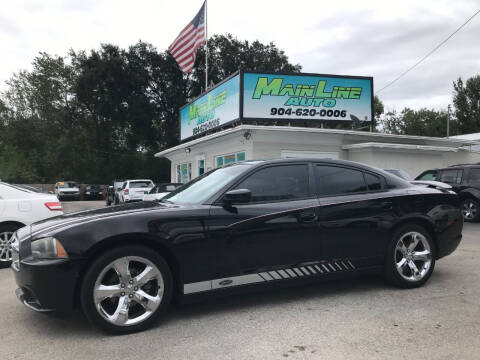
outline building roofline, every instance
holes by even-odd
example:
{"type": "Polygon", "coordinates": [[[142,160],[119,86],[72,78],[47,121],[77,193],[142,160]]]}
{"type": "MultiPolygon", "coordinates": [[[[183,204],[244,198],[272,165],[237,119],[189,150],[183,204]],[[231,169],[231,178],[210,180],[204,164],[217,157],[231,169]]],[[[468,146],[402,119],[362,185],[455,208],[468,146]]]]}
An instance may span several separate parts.
{"type": "Polygon", "coordinates": [[[434,151],[451,152],[459,152],[459,147],[435,146],[422,145],[408,144],[388,143],[366,142],[367,143],[362,143],[346,145],[342,146],[342,149],[347,150],[359,150],[376,148],[377,149],[388,149],[411,150],[434,151]]]}
{"type": "Polygon", "coordinates": [[[459,146],[457,147],[479,144],[474,141],[450,138],[404,135],[400,135],[381,133],[357,131],[353,130],[327,129],[303,127],[281,126],[251,125],[244,124],[195,139],[157,153],[153,156],[160,158],[179,150],[194,146],[194,145],[210,141],[221,137],[230,135],[238,132],[250,130],[270,131],[279,132],[296,132],[319,133],[330,134],[349,135],[363,137],[375,137],[387,139],[421,140],[434,141],[448,145],[459,146]]]}

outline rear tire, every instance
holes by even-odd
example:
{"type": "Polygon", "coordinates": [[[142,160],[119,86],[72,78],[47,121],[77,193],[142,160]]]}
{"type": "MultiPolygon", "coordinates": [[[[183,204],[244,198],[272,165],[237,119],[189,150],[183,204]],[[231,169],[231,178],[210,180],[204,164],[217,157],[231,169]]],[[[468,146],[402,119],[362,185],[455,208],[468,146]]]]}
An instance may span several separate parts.
{"type": "Polygon", "coordinates": [[[402,288],[415,288],[421,286],[430,278],[435,266],[436,248],[429,233],[423,227],[413,224],[403,226],[396,231],[388,247],[385,260],[385,277],[388,282],[393,285],[402,288]]]}
{"type": "Polygon", "coordinates": [[[108,332],[118,334],[126,334],[145,330],[153,324],[169,305],[172,296],[173,282],[170,268],[166,262],[160,255],[150,248],[139,246],[123,246],[109,251],[98,257],[89,267],[82,282],[80,295],[83,312],[92,324],[108,332]]]}
{"type": "Polygon", "coordinates": [[[463,200],[461,205],[462,213],[463,217],[466,222],[476,222],[480,221],[480,206],[479,202],[474,199],[470,198],[468,198],[463,200]]]}
{"type": "Polygon", "coordinates": [[[10,243],[13,233],[23,226],[9,224],[7,225],[0,225],[0,268],[6,268],[10,266],[12,262],[12,254],[11,243],[10,243]]]}

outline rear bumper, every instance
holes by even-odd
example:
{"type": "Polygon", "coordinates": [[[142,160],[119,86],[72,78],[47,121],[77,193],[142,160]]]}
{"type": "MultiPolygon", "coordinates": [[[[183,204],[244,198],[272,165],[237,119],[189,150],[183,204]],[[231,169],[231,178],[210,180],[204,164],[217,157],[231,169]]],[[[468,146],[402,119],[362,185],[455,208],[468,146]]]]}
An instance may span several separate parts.
{"type": "Polygon", "coordinates": [[[442,239],[437,241],[438,248],[437,259],[439,259],[448,255],[449,255],[454,252],[460,243],[462,238],[462,234],[459,234],[453,237],[446,237],[442,239]]]}
{"type": "Polygon", "coordinates": [[[76,287],[78,281],[80,265],[79,261],[61,260],[41,260],[27,259],[13,262],[11,267],[13,271],[18,288],[16,291],[17,298],[27,307],[38,312],[46,312],[55,311],[68,313],[72,311],[74,307],[74,299],[76,287]]]}
{"type": "Polygon", "coordinates": [[[459,210],[455,219],[451,219],[452,223],[451,225],[445,228],[441,232],[437,233],[436,246],[437,244],[437,259],[447,256],[454,252],[459,245],[461,241],[462,237],[463,223],[463,216],[459,210]]]}

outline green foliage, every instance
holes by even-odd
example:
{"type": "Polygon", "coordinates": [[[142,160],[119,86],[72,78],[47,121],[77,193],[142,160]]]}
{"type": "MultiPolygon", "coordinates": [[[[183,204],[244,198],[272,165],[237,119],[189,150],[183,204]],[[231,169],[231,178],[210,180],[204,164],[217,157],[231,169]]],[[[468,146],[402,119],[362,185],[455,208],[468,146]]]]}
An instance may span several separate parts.
{"type": "MultiPolygon", "coordinates": [[[[32,72],[22,71],[14,74],[0,100],[0,178],[13,182],[54,182],[58,180],[73,180],[86,183],[108,183],[115,178],[150,178],[156,181],[170,181],[170,164],[164,159],[153,158],[154,153],[179,144],[179,108],[191,99],[199,95],[205,84],[205,70],[204,47],[199,50],[194,71],[187,76],[182,73],[174,59],[168,52],[159,52],[150,44],[139,42],[125,50],[110,44],[104,44],[89,53],[71,51],[65,58],[41,53],[34,59],[32,72]]],[[[251,43],[234,38],[230,35],[217,35],[209,39],[209,76],[212,83],[217,83],[241,68],[264,71],[301,71],[301,66],[290,64],[286,55],[272,43],[265,45],[257,41],[251,43]]]]}
{"type": "Polygon", "coordinates": [[[480,132],[480,74],[468,79],[465,84],[461,78],[453,83],[454,89],[454,95],[453,102],[455,106],[455,114],[458,121],[459,130],[462,134],[467,133],[473,133],[480,132]]]}
{"type": "MultiPolygon", "coordinates": [[[[419,110],[414,110],[406,108],[399,113],[395,111],[388,112],[380,122],[381,127],[384,132],[393,134],[412,135],[424,136],[443,137],[447,136],[447,123],[448,113],[445,111],[437,111],[424,108],[419,110]]],[[[450,135],[456,135],[459,133],[457,121],[452,120],[450,123],[450,135]]]]}
{"type": "Polygon", "coordinates": [[[15,147],[7,145],[3,147],[0,156],[0,180],[7,182],[30,183],[35,182],[36,178],[32,171],[30,167],[30,162],[28,158],[15,147]]]}

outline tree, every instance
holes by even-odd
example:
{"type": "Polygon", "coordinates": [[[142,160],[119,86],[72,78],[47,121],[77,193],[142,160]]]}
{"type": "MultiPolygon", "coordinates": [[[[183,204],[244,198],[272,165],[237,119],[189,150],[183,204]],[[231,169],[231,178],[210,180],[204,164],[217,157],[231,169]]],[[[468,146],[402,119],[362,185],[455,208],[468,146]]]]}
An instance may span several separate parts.
{"type": "MultiPolygon", "coordinates": [[[[183,74],[169,52],[160,52],[151,45],[140,41],[126,49],[110,44],[102,44],[100,48],[89,52],[81,51],[72,51],[64,57],[40,53],[33,61],[33,69],[14,74],[0,100],[0,176],[15,182],[53,182],[61,179],[92,183],[108,183],[115,178],[145,177],[158,181],[168,181],[170,170],[169,162],[153,157],[155,152],[177,145],[179,141],[179,108],[200,94],[204,85],[205,67],[204,46],[198,51],[195,71],[187,75],[183,74]]],[[[286,54],[272,43],[265,45],[259,42],[240,41],[231,35],[215,35],[209,41],[209,77],[213,83],[220,82],[240,68],[261,71],[282,71],[297,72],[301,69],[300,65],[291,65],[286,54]]]]}
{"type": "MultiPolygon", "coordinates": [[[[235,72],[240,69],[253,71],[280,72],[300,72],[302,68],[299,64],[291,64],[287,56],[283,50],[278,49],[273,42],[265,45],[261,43],[257,40],[252,42],[239,40],[229,33],[225,35],[213,35],[208,41],[209,64],[208,73],[209,83],[216,84],[235,72]]],[[[200,94],[202,88],[205,88],[205,45],[198,50],[194,69],[192,72],[193,86],[189,95],[196,96],[200,94]]]]}
{"type": "Polygon", "coordinates": [[[374,98],[374,117],[372,120],[372,129],[376,129],[377,128],[377,124],[379,124],[381,120],[380,118],[381,116],[384,112],[384,105],[377,95],[375,95],[374,98]]]}
{"type": "MultiPolygon", "coordinates": [[[[448,113],[445,111],[437,111],[424,108],[419,110],[413,110],[406,107],[400,114],[395,111],[388,112],[385,117],[381,122],[381,126],[386,133],[409,135],[440,137],[445,137],[446,133],[448,113]]],[[[450,121],[450,135],[454,135],[458,134],[458,125],[456,121],[450,121]]]]}
{"type": "Polygon", "coordinates": [[[480,132],[480,74],[473,77],[468,79],[465,84],[461,78],[453,83],[454,89],[454,93],[453,102],[455,106],[455,116],[457,118],[460,134],[480,132]]]}

